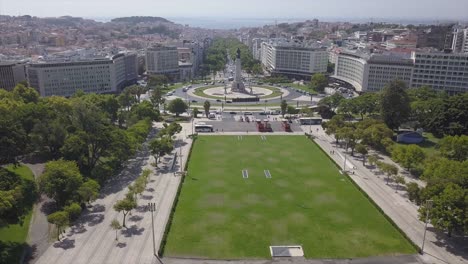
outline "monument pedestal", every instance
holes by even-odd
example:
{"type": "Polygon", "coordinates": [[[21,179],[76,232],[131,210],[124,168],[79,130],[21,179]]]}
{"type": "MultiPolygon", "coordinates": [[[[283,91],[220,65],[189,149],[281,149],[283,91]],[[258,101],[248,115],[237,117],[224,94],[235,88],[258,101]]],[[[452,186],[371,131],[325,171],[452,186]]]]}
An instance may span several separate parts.
{"type": "Polygon", "coordinates": [[[246,93],[248,91],[246,91],[244,83],[240,82],[234,81],[231,87],[231,91],[234,92],[246,93]]]}

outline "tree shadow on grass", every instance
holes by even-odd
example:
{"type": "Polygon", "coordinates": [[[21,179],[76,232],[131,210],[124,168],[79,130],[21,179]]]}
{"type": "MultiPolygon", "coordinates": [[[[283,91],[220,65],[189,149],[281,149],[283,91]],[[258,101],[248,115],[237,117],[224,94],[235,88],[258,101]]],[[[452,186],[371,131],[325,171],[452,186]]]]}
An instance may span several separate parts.
{"type": "Polygon", "coordinates": [[[65,250],[67,250],[75,247],[75,241],[74,239],[70,239],[66,238],[61,241],[59,241],[53,244],[54,247],[57,248],[61,248],[65,250]]]}

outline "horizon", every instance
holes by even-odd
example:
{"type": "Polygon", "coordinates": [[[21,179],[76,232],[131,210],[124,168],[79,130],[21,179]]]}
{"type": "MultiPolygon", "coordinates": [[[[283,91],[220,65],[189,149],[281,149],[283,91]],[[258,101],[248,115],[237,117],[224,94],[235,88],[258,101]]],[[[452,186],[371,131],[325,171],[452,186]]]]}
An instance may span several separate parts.
{"type": "Polygon", "coordinates": [[[122,0],[103,0],[99,1],[89,0],[75,1],[46,0],[40,1],[26,0],[15,2],[0,0],[0,14],[14,16],[27,14],[38,17],[55,17],[62,16],[111,18],[133,16],[155,16],[167,18],[186,18],[233,19],[246,20],[259,19],[263,20],[268,19],[274,20],[285,19],[311,19],[316,18],[324,20],[328,19],[337,20],[371,20],[396,21],[400,20],[431,21],[445,20],[452,21],[468,21],[468,14],[464,11],[468,10],[468,1],[462,0],[447,0],[443,2],[434,0],[395,0],[390,3],[384,0],[363,0],[356,4],[343,0],[329,0],[325,2],[320,1],[294,0],[287,3],[279,0],[258,0],[254,2],[246,0],[239,0],[234,4],[225,0],[211,0],[193,1],[173,0],[168,2],[157,0],[137,0],[130,2],[122,0]]]}

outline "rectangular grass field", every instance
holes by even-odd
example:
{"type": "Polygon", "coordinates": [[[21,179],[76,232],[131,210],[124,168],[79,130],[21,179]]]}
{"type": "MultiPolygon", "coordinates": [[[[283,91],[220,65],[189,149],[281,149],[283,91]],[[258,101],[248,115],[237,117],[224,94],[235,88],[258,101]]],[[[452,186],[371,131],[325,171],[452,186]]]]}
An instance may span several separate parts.
{"type": "Polygon", "coordinates": [[[188,173],[181,191],[165,248],[165,256],[221,259],[270,258],[269,245],[302,245],[306,258],[347,258],[415,253],[415,249],[377,209],[345,176],[341,175],[336,167],[318,147],[304,136],[267,136],[265,141],[259,136],[243,136],[242,141],[236,136],[199,136],[194,145],[189,164],[188,173]],[[247,170],[247,179],[243,170],[247,170]]]}

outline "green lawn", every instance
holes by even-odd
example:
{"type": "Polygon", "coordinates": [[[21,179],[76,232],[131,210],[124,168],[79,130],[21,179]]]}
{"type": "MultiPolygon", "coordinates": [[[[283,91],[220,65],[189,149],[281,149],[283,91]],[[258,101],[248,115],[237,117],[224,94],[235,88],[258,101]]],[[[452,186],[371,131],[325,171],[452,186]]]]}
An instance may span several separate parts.
{"type": "Polygon", "coordinates": [[[242,142],[235,136],[200,136],[194,146],[188,170],[188,175],[183,185],[165,249],[165,256],[187,256],[219,259],[270,258],[269,245],[302,245],[307,258],[346,258],[415,253],[414,248],[349,180],[338,172],[335,166],[314,143],[302,136],[267,136],[267,141],[262,141],[260,136],[244,136],[242,142]],[[247,169],[249,176],[247,180],[242,177],[242,169],[247,169]],[[271,180],[265,177],[264,170],[269,170],[272,176],[271,180]]]}

